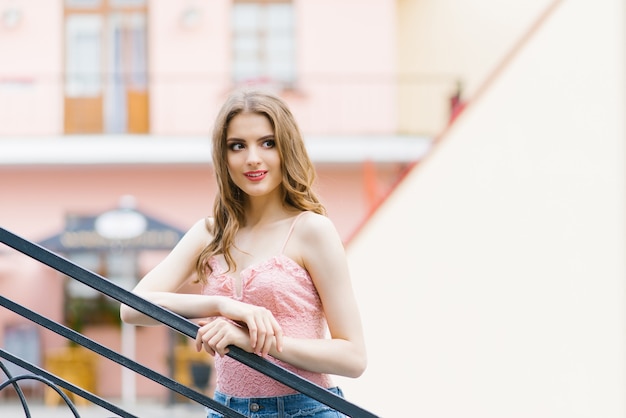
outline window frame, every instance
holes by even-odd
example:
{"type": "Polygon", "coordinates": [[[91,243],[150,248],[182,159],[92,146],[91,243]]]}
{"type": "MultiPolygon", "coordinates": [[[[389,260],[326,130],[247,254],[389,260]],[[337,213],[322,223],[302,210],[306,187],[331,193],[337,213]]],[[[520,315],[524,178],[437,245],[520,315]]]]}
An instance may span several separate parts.
{"type": "Polygon", "coordinates": [[[232,4],[232,68],[231,75],[234,85],[262,85],[272,87],[281,90],[291,90],[295,89],[298,77],[297,61],[296,13],[294,2],[290,0],[234,0],[232,4]],[[243,31],[237,27],[237,7],[243,5],[255,5],[259,7],[259,13],[265,13],[267,17],[271,12],[270,7],[278,5],[289,5],[290,22],[283,28],[273,29],[267,21],[259,22],[258,26],[251,30],[243,31]],[[249,75],[238,69],[242,64],[239,57],[238,43],[242,44],[246,42],[245,37],[252,39],[257,43],[256,50],[250,48],[247,52],[249,61],[252,56],[257,55],[252,60],[256,65],[257,69],[252,71],[249,75]],[[285,39],[289,39],[283,45],[282,55],[286,55],[283,68],[272,69],[272,65],[278,62],[271,56],[277,54],[275,46],[285,39]],[[274,46],[270,45],[272,37],[284,30],[289,30],[288,36],[278,37],[274,46]]]}

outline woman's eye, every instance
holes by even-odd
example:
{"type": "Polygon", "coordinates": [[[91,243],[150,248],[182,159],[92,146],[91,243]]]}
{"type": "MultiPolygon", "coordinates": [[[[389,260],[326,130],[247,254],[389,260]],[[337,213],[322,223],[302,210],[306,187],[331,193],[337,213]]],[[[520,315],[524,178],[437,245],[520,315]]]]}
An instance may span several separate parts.
{"type": "Polygon", "coordinates": [[[229,145],[229,149],[235,151],[237,151],[243,149],[243,144],[239,143],[232,143],[229,145]]]}
{"type": "Polygon", "coordinates": [[[273,140],[267,140],[263,142],[263,146],[266,148],[271,148],[275,147],[275,140],[271,139],[273,140]]]}

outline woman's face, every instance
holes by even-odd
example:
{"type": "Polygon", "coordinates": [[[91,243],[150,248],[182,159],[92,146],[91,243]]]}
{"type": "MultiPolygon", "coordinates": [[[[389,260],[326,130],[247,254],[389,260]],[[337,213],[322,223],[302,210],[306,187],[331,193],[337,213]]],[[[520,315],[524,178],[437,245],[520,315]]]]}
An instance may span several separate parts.
{"type": "Polygon", "coordinates": [[[226,139],[226,152],[229,174],[233,182],[245,193],[251,197],[259,197],[279,192],[279,187],[282,182],[281,164],[279,154],[275,143],[274,132],[268,118],[264,114],[244,112],[233,117],[228,125],[226,139]]]}

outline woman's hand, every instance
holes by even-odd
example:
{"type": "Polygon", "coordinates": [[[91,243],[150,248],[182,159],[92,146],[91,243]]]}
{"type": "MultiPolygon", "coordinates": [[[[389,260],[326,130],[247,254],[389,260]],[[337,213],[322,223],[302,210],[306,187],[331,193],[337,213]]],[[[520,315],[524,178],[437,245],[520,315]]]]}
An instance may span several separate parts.
{"type": "Polygon", "coordinates": [[[249,335],[249,342],[252,348],[251,352],[255,352],[266,356],[273,344],[278,352],[282,352],[283,340],[283,331],[271,312],[265,308],[225,298],[220,307],[220,311],[221,315],[243,325],[247,328],[249,335]]]}
{"type": "Polygon", "coordinates": [[[245,328],[225,318],[220,317],[207,321],[199,321],[200,327],[196,339],[196,348],[198,352],[204,349],[210,354],[214,356],[216,354],[223,356],[227,354],[229,345],[234,345],[248,352],[254,352],[250,342],[250,338],[245,328]]]}

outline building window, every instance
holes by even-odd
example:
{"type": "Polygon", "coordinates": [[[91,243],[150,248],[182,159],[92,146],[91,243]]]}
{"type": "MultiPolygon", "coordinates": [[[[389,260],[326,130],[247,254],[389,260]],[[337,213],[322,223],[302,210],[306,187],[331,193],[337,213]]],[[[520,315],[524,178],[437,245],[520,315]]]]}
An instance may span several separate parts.
{"type": "MultiPolygon", "coordinates": [[[[119,324],[119,302],[80,282],[68,276],[66,280],[64,311],[64,318],[66,325],[79,332],[83,332],[85,326],[102,324],[113,325],[119,324]]],[[[125,258],[119,257],[111,257],[102,252],[86,251],[72,252],[66,256],[72,262],[88,270],[105,277],[117,284],[129,289],[127,282],[119,283],[114,274],[121,269],[127,270],[136,266],[129,266],[128,258],[132,262],[134,258],[133,253],[125,258]],[[119,260],[126,263],[118,264],[119,260]]],[[[135,275],[135,270],[132,270],[129,274],[135,275]]]]}
{"type": "Polygon", "coordinates": [[[65,133],[148,133],[147,37],[146,33],[146,0],[65,0],[65,133]]]}
{"type": "Polygon", "coordinates": [[[235,84],[269,84],[281,88],[293,88],[295,81],[295,45],[293,4],[289,1],[246,1],[240,0],[234,2],[233,17],[233,76],[235,84]]]}

